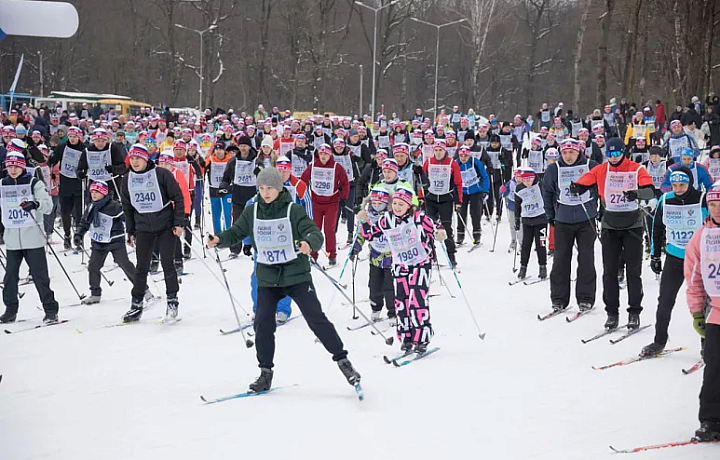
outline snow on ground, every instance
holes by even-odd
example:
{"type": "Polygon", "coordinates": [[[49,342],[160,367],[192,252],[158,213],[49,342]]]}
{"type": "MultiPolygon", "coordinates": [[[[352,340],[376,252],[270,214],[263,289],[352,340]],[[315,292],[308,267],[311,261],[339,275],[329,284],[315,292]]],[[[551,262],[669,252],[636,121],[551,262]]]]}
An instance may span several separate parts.
{"type": "MultiPolygon", "coordinates": [[[[210,274],[203,261],[219,276],[213,254],[187,262],[180,294],[180,324],[159,326],[154,321],[165,313],[164,300],[147,309],[140,324],[110,328],[129,307],[129,286],[118,269],[107,274],[116,284],[105,290],[101,305],[61,308],[59,315],[70,323],[0,338],[0,460],[231,459],[243,458],[290,459],[396,459],[486,458],[495,459],[602,459],[611,455],[608,444],[623,448],[688,439],[697,427],[698,394],[703,374],[683,375],[680,369],[689,367],[699,358],[699,339],[694,331],[682,289],[671,326],[668,347],[687,346],[689,350],[660,359],[602,371],[590,368],[636,355],[653,338],[653,327],[614,346],[606,338],[584,345],[579,341],[600,331],[606,316],[602,310],[600,244],[597,249],[599,311],[568,325],[562,316],[540,323],[535,315],[549,311],[549,284],[507,286],[513,276],[507,224],[504,220],[499,229],[496,253],[488,252],[493,240],[489,224],[484,226],[483,247],[467,255],[467,245],[459,251],[460,279],[487,339],[480,341],[451,271],[443,267],[441,274],[455,298],[437,281],[432,286],[432,319],[440,352],[399,370],[383,363],[382,354],[398,353],[397,343],[390,348],[366,329],[349,333],[345,327],[357,324],[341,296],[321,274],[313,273],[321,301],[349,350],[351,360],[362,375],[366,400],[360,403],[325,350],[315,341],[304,320],[296,320],[278,330],[274,386],[299,385],[266,395],[204,406],[198,396],[217,397],[245,391],[258,372],[253,349],[246,349],[240,335],[220,336],[218,328],[232,328],[235,322],[226,291],[210,274]]],[[[250,309],[249,278],[252,266],[248,257],[225,263],[232,290],[245,308],[250,309]]],[[[716,446],[690,446],[636,454],[637,458],[670,459],[717,459],[720,451],[716,446]]],[[[19,317],[30,321],[7,326],[12,331],[40,322],[42,316],[34,287],[25,286],[19,317]]],[[[659,284],[646,266],[643,324],[653,323],[659,284]]],[[[51,260],[52,285],[61,304],[77,303],[77,298],[55,262],[51,260]]],[[[355,279],[356,299],[367,299],[367,264],[361,262],[355,279]]],[[[60,256],[70,271],[81,269],[79,256],[60,256]]],[[[85,272],[70,273],[81,291],[88,293],[85,272]]],[[[533,252],[528,273],[537,275],[537,262],[533,252]]],[[[151,289],[165,293],[161,279],[151,289]]],[[[352,284],[349,267],[342,281],[352,284]]],[[[345,229],[340,229],[339,241],[345,241],[345,229]]],[[[369,314],[368,303],[358,304],[369,314]]],[[[337,278],[340,268],[330,271],[337,278]]]]}

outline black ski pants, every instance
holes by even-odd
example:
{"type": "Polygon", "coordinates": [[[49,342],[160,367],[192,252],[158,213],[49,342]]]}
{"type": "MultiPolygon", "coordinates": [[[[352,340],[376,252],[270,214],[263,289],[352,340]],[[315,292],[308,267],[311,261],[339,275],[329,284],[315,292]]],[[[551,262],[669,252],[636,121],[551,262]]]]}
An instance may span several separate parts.
{"type": "Polygon", "coordinates": [[[456,251],[455,241],[453,236],[452,217],[454,206],[454,202],[452,201],[439,202],[431,200],[426,200],[426,215],[436,222],[440,221],[447,234],[447,238],[445,242],[447,248],[448,254],[454,254],[456,251]]]}
{"type": "Polygon", "coordinates": [[[178,274],[175,268],[174,261],[174,253],[176,246],[177,238],[172,231],[172,226],[159,232],[152,233],[148,232],[138,232],[135,238],[136,254],[137,262],[136,273],[131,294],[135,299],[139,299],[143,298],[147,285],[147,278],[152,254],[156,241],[158,242],[159,253],[164,275],[167,297],[175,297],[179,291],[178,274]]]}
{"type": "MultiPolygon", "coordinates": [[[[498,169],[488,169],[488,173],[490,180],[490,191],[488,195],[486,214],[489,212],[493,214],[493,208],[495,208],[495,212],[498,219],[502,217],[502,201],[500,191],[501,186],[503,185],[502,170],[498,169]]],[[[491,217],[489,214],[487,217],[491,217]]]]}
{"type": "Polygon", "coordinates": [[[48,266],[46,257],[45,248],[41,248],[14,250],[7,250],[6,269],[4,278],[3,295],[3,301],[8,312],[16,314],[19,306],[18,293],[19,272],[22,261],[25,260],[29,268],[29,272],[33,279],[34,284],[45,312],[57,314],[59,308],[58,304],[50,287],[50,280],[48,272],[48,266]]]}
{"type": "Polygon", "coordinates": [[[369,281],[368,285],[369,289],[369,295],[372,311],[381,311],[384,305],[388,311],[388,317],[392,318],[396,316],[395,307],[395,296],[393,276],[391,268],[383,268],[370,264],[369,281]]]}
{"type": "Polygon", "coordinates": [[[256,335],[256,355],[260,368],[272,369],[274,365],[276,320],[277,303],[287,295],[293,299],[301,311],[308,325],[327,351],[331,353],[335,362],[347,357],[347,352],[334,326],[326,316],[317,297],[315,288],[309,280],[296,285],[277,287],[266,287],[258,286],[256,315],[254,322],[254,327],[256,335]]]}
{"type": "Polygon", "coordinates": [[[626,267],[625,274],[627,283],[628,299],[628,313],[635,314],[640,314],[642,310],[643,288],[641,275],[642,271],[643,249],[643,227],[619,230],[607,229],[602,230],[603,280],[603,300],[605,304],[605,309],[608,315],[618,315],[620,307],[618,273],[621,254],[622,252],[626,267]]]}
{"type": "Polygon", "coordinates": [[[480,192],[468,195],[466,194],[463,195],[463,202],[458,214],[462,219],[458,219],[457,228],[457,238],[458,242],[462,242],[465,237],[465,233],[468,214],[468,208],[470,212],[472,229],[473,229],[472,238],[475,243],[479,242],[482,232],[481,223],[481,219],[483,212],[483,203],[484,193],[480,192]]]}
{"type": "Polygon", "coordinates": [[[577,265],[575,295],[578,304],[584,302],[595,305],[597,277],[594,262],[594,247],[596,236],[594,223],[590,221],[580,222],[581,223],[567,224],[556,221],[554,229],[554,239],[555,251],[552,269],[550,275],[550,282],[551,300],[553,304],[559,303],[565,306],[569,305],[571,292],[571,268],[573,248],[577,246],[577,265]]]}
{"type": "Polygon", "coordinates": [[[78,193],[77,195],[67,196],[60,196],[60,209],[63,228],[65,237],[71,237],[71,228],[78,225],[81,219],[83,209],[82,208],[82,196],[78,193]]]}
{"type": "Polygon", "coordinates": [[[122,270],[129,281],[134,284],[135,276],[135,267],[128,257],[126,246],[116,246],[113,250],[101,249],[97,249],[93,248],[90,257],[88,265],[88,274],[91,296],[102,296],[101,279],[101,275],[100,271],[104,264],[108,254],[112,254],[114,260],[122,270]]]}
{"type": "Polygon", "coordinates": [[[684,260],[668,254],[666,257],[660,281],[659,290],[658,305],[656,315],[655,337],[654,341],[658,344],[665,345],[668,340],[668,329],[671,318],[672,311],[676,301],[677,295],[684,281],[684,260]]]}
{"type": "Polygon", "coordinates": [[[720,325],[707,323],[704,350],[704,358],[705,364],[703,381],[699,397],[700,401],[699,416],[700,422],[708,421],[709,422],[720,423],[720,325]]]}
{"type": "Polygon", "coordinates": [[[522,224],[523,233],[521,249],[521,266],[527,266],[529,261],[531,249],[534,241],[537,254],[538,264],[542,266],[547,264],[547,251],[545,243],[546,242],[547,226],[546,224],[538,225],[530,225],[522,224]]]}

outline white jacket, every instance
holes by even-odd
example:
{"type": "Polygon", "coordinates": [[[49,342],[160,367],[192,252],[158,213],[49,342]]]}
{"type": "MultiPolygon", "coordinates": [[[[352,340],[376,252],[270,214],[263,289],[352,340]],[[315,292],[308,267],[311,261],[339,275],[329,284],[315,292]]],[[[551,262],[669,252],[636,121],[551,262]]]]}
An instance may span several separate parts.
{"type": "Polygon", "coordinates": [[[52,200],[45,187],[44,183],[36,178],[25,175],[20,177],[16,180],[8,176],[1,181],[3,185],[30,183],[34,184],[32,188],[33,196],[28,198],[28,201],[36,201],[40,204],[37,209],[31,212],[37,224],[37,226],[34,221],[32,226],[17,228],[5,228],[4,235],[5,244],[7,250],[15,250],[43,248],[46,244],[46,236],[43,227],[43,214],[49,214],[53,206],[52,200]],[[28,179],[33,182],[25,182],[28,179]]]}

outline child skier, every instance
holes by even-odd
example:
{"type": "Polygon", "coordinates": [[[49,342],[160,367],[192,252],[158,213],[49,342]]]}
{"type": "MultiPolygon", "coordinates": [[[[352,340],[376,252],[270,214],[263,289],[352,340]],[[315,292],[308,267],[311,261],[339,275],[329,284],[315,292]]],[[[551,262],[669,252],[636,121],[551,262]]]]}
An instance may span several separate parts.
{"type": "Polygon", "coordinates": [[[520,175],[522,183],[517,185],[515,195],[515,230],[519,231],[522,223],[523,238],[521,244],[521,265],[518,275],[518,279],[523,279],[527,277],[527,266],[529,261],[531,248],[534,240],[539,264],[539,271],[538,278],[543,280],[547,278],[547,254],[545,244],[546,240],[547,222],[542,195],[534,170],[530,168],[522,168],[520,175]]]}
{"type": "MultiPolygon", "coordinates": [[[[381,320],[382,309],[384,304],[388,310],[387,314],[392,327],[397,326],[395,299],[392,270],[392,256],[385,234],[381,235],[370,242],[370,248],[369,296],[372,310],[371,320],[376,322],[381,320]]],[[[369,211],[361,210],[357,216],[359,222],[368,222],[375,226],[383,214],[387,211],[390,195],[386,188],[379,184],[371,190],[369,211]]],[[[350,254],[350,259],[354,262],[356,256],[361,252],[365,240],[362,235],[358,235],[350,254]]]]}
{"type": "Polygon", "coordinates": [[[152,251],[156,241],[159,241],[159,253],[165,277],[167,304],[167,316],[171,318],[177,317],[179,304],[177,294],[179,290],[178,276],[174,266],[173,257],[177,238],[182,237],[185,220],[185,199],[177,182],[170,171],[160,168],[149,162],[147,149],[141,144],[134,144],[128,154],[130,158],[130,169],[123,179],[120,195],[127,226],[126,230],[128,246],[136,245],[137,267],[132,290],[131,308],[123,318],[124,322],[138,321],[142,314],[148,273],[152,251]]]}
{"type": "Polygon", "coordinates": [[[288,295],[296,302],[309,326],[332,356],[350,385],[358,384],[361,377],[347,358],[347,352],[333,325],[323,312],[314,287],[310,273],[309,253],[320,250],[323,240],[322,233],[300,206],[294,204],[289,191],[285,190],[280,173],[274,167],[267,167],[258,174],[257,181],[260,196],[254,205],[247,206],[231,228],[217,236],[208,235],[208,247],[226,247],[240,243],[246,236],[250,236],[257,256],[257,274],[258,280],[257,311],[254,323],[256,335],[256,351],[261,374],[249,387],[252,392],[268,391],[272,384],[275,348],[276,313],[278,301],[288,295]],[[258,232],[264,232],[260,238],[258,232]]]}
{"type": "Polygon", "coordinates": [[[18,294],[19,269],[23,259],[27,264],[45,313],[44,323],[57,323],[59,306],[50,287],[50,281],[45,250],[46,240],[44,232],[36,216],[51,212],[52,202],[43,182],[25,172],[25,142],[15,138],[8,146],[4,164],[8,175],[0,183],[0,206],[2,210],[2,222],[4,226],[4,237],[6,249],[6,262],[3,291],[3,299],[6,309],[0,319],[0,323],[10,323],[16,320],[19,305],[18,294]]]}
{"type": "Polygon", "coordinates": [[[238,151],[237,146],[228,147],[227,151],[222,143],[216,143],[206,160],[206,173],[209,177],[209,188],[214,232],[219,233],[229,228],[231,224],[232,202],[232,195],[227,193],[221,194],[220,184],[230,157],[231,147],[234,151],[238,151]]]}
{"type": "Polygon", "coordinates": [[[433,241],[434,237],[443,242],[448,236],[441,226],[435,231],[433,221],[413,205],[414,195],[413,190],[402,185],[397,187],[393,195],[391,210],[385,212],[375,225],[369,222],[362,223],[361,234],[368,242],[385,237],[392,255],[393,265],[392,269],[395,287],[395,309],[398,317],[397,328],[397,336],[402,343],[401,349],[408,354],[413,350],[418,353],[424,353],[433,334],[427,300],[428,299],[433,241]]]}
{"type": "Polygon", "coordinates": [[[511,239],[510,245],[508,249],[508,254],[518,250],[517,243],[518,240],[522,241],[522,227],[518,232],[515,227],[515,193],[517,185],[521,181],[520,177],[521,171],[519,169],[514,172],[514,177],[500,188],[500,196],[505,199],[505,203],[508,213],[508,221],[511,239]]]}
{"type": "MultiPolygon", "coordinates": [[[[102,295],[100,270],[103,266],[108,254],[112,253],[114,259],[130,282],[134,284],[135,274],[135,267],[128,257],[124,239],[125,231],[123,210],[121,203],[110,198],[108,185],[103,181],[95,181],[90,186],[90,197],[93,201],[84,214],[75,231],[72,243],[77,247],[84,248],[83,239],[85,234],[90,232],[92,250],[88,264],[89,280],[91,295],[82,300],[82,304],[89,305],[99,303],[102,295]]],[[[148,301],[153,297],[146,286],[144,300],[148,301]]]]}

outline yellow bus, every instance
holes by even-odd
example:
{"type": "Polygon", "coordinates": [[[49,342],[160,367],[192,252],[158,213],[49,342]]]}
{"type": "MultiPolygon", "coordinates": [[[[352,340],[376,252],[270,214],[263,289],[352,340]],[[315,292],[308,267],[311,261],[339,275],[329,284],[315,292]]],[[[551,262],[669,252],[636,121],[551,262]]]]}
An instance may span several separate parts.
{"type": "Polygon", "coordinates": [[[132,100],[116,99],[102,99],[97,101],[101,106],[106,114],[110,108],[114,108],[117,115],[123,115],[127,118],[131,116],[135,116],[139,114],[141,108],[151,108],[150,104],[145,103],[132,100]]]}

